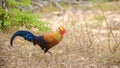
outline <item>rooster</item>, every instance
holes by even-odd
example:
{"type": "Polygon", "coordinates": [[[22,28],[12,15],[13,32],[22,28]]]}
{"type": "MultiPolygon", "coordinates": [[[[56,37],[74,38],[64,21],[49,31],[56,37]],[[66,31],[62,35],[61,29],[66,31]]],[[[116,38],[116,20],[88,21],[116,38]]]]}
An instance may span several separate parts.
{"type": "Polygon", "coordinates": [[[18,36],[22,37],[26,40],[31,41],[29,42],[33,42],[33,45],[37,45],[35,44],[39,45],[42,50],[46,53],[48,53],[46,52],[52,53],[48,51],[48,50],[58,44],[62,39],[66,31],[66,29],[64,27],[60,26],[59,25],[58,31],[53,33],[41,35],[40,36],[36,36],[30,32],[29,31],[21,30],[18,31],[14,33],[12,37],[11,36],[10,44],[12,47],[14,39],[18,36]]]}

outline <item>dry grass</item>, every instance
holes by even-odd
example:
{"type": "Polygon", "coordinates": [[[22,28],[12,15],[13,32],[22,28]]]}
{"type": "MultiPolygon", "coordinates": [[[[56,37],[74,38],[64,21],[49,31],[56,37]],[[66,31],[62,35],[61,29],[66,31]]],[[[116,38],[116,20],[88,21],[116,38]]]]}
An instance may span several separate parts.
{"type": "MultiPolygon", "coordinates": [[[[100,11],[95,10],[86,11],[88,10],[78,10],[66,11],[66,14],[62,16],[56,16],[49,18],[45,18],[45,20],[47,20],[51,22],[51,29],[54,31],[59,25],[63,25],[66,27],[67,31],[64,38],[63,39],[58,45],[54,47],[50,50],[53,54],[51,57],[48,53],[46,57],[45,56],[46,60],[44,60],[44,54],[42,50],[37,46],[33,46],[33,44],[19,37],[15,40],[13,48],[12,46],[11,48],[9,42],[11,35],[12,34],[1,33],[0,36],[1,40],[0,41],[0,68],[119,68],[120,66],[120,27],[119,27],[116,29],[112,29],[113,26],[109,24],[113,23],[114,18],[115,20],[115,21],[120,20],[120,12],[112,11],[107,12],[109,11],[104,12],[99,6],[100,11]],[[115,17],[110,17],[110,16],[114,16],[115,17]],[[100,18],[99,16],[100,14],[100,18]],[[57,27],[56,25],[57,23],[57,27]]],[[[118,22],[119,23],[120,25],[120,22],[118,22]]]]}

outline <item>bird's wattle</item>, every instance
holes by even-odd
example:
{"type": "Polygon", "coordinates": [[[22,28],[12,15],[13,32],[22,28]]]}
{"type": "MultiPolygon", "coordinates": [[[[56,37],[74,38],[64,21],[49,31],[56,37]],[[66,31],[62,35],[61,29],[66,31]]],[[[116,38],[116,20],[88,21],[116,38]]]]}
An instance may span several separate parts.
{"type": "Polygon", "coordinates": [[[66,31],[67,30],[64,30],[59,33],[63,36],[61,37],[63,37],[66,31]]]}

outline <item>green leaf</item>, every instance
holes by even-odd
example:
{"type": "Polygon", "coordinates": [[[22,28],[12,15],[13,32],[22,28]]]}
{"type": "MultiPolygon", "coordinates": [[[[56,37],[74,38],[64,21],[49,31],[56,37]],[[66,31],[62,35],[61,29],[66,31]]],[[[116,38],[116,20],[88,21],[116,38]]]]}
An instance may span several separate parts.
{"type": "Polygon", "coordinates": [[[10,22],[9,21],[5,21],[4,24],[6,26],[10,26],[10,22]]]}

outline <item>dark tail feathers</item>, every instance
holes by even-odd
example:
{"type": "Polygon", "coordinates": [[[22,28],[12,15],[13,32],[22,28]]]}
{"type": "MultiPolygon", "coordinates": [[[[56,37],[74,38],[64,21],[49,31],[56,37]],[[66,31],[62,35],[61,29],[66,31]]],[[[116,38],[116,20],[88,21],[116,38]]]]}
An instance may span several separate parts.
{"type": "Polygon", "coordinates": [[[20,36],[24,38],[26,40],[31,41],[29,42],[33,41],[34,37],[35,37],[32,33],[28,31],[21,30],[16,32],[15,32],[11,38],[10,43],[11,45],[11,47],[16,36],[20,36]]]}

